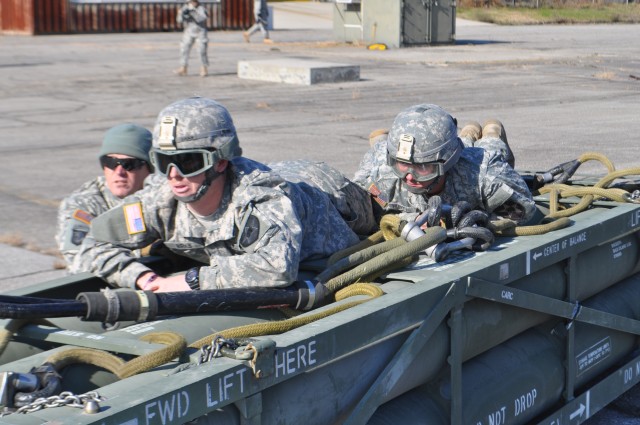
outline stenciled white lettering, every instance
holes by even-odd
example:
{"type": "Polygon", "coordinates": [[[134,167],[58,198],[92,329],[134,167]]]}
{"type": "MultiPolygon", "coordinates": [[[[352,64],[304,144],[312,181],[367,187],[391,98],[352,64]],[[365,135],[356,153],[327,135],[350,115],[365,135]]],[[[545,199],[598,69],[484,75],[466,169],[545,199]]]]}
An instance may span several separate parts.
{"type": "Polygon", "coordinates": [[[513,292],[505,290],[504,289],[501,293],[501,297],[504,299],[513,300],[514,296],[513,292]]]}
{"type": "Polygon", "coordinates": [[[560,245],[559,243],[555,243],[544,248],[543,251],[544,256],[548,256],[558,252],[560,251],[560,245]]]}
{"type": "Polygon", "coordinates": [[[582,243],[587,241],[587,236],[586,232],[582,232],[582,233],[570,237],[569,240],[569,245],[572,246],[582,243]]]}
{"type": "Polygon", "coordinates": [[[146,423],[150,424],[152,419],[156,416],[156,408],[160,418],[161,422],[163,425],[179,419],[185,416],[188,412],[190,403],[189,394],[185,391],[180,391],[182,392],[172,394],[169,398],[156,401],[146,404],[145,408],[146,418],[146,423]]]}
{"type": "Polygon", "coordinates": [[[488,418],[489,424],[490,425],[500,425],[505,424],[506,420],[506,408],[504,405],[501,409],[493,413],[489,414],[488,418]]]}
{"type": "Polygon", "coordinates": [[[205,386],[207,407],[211,408],[229,399],[230,397],[229,391],[237,386],[242,395],[244,392],[244,383],[246,368],[244,368],[237,371],[225,375],[217,379],[217,385],[212,386],[208,381],[205,386]],[[214,392],[213,388],[217,388],[217,393],[214,392]]]}
{"type": "Polygon", "coordinates": [[[535,403],[537,396],[537,391],[535,388],[530,391],[523,395],[522,395],[514,401],[514,407],[515,417],[522,413],[531,408],[535,403]]]}
{"type": "Polygon", "coordinates": [[[316,340],[309,342],[287,350],[277,352],[275,358],[275,365],[276,377],[279,377],[294,373],[302,369],[310,367],[317,362],[316,356],[316,340]]]}
{"type": "Polygon", "coordinates": [[[75,331],[69,330],[62,330],[62,331],[55,332],[62,335],[63,335],[80,337],[84,335],[84,332],[75,331]]]}

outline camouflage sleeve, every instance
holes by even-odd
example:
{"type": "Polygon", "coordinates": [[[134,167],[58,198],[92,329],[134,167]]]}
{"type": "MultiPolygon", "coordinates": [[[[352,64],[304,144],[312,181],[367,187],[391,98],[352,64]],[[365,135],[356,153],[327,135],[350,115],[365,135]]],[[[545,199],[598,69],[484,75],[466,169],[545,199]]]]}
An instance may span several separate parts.
{"type": "Polygon", "coordinates": [[[63,200],[58,209],[58,226],[56,234],[56,241],[61,254],[69,266],[73,262],[73,258],[75,257],[82,242],[89,231],[94,215],[87,211],[86,207],[79,205],[75,197],[70,197],[63,200]]]}
{"type": "Polygon", "coordinates": [[[182,6],[176,15],[176,21],[178,24],[182,24],[183,22],[183,14],[186,7],[187,6],[182,6]]]}
{"type": "Polygon", "coordinates": [[[511,219],[521,224],[526,222],[533,217],[535,210],[535,205],[530,192],[526,184],[520,175],[508,164],[504,160],[502,154],[487,152],[487,161],[483,166],[486,175],[482,180],[482,195],[486,211],[491,212],[501,217],[511,219]]]}
{"type": "Polygon", "coordinates": [[[92,220],[99,214],[106,210],[106,205],[103,209],[95,202],[91,202],[91,198],[97,196],[97,194],[89,191],[82,193],[75,193],[68,197],[62,201],[58,210],[56,240],[59,249],[69,267],[73,262],[77,254],[82,243],[89,231],[92,220]]]}
{"type": "Polygon", "coordinates": [[[134,288],[138,277],[151,269],[137,261],[138,257],[134,250],[148,245],[159,238],[158,225],[158,218],[152,209],[151,203],[145,203],[134,196],[126,199],[123,205],[112,209],[93,220],[90,232],[82,245],[73,267],[79,271],[88,271],[106,280],[115,286],[134,288]]]}
{"type": "Polygon", "coordinates": [[[358,169],[355,174],[352,181],[361,187],[367,190],[368,186],[373,174],[373,170],[377,167],[376,154],[375,147],[371,147],[365,154],[359,165],[358,169]]]}
{"type": "Polygon", "coordinates": [[[75,273],[86,271],[90,272],[95,275],[102,278],[114,286],[131,288],[136,289],[136,280],[141,275],[152,270],[143,264],[138,262],[138,258],[133,250],[126,249],[106,242],[97,242],[90,232],[82,244],[80,249],[73,262],[69,267],[70,272],[75,273]]]}
{"type": "Polygon", "coordinates": [[[208,16],[206,9],[202,6],[198,6],[192,14],[196,23],[204,27],[206,23],[208,16]]]}
{"type": "Polygon", "coordinates": [[[282,193],[274,191],[268,198],[262,198],[259,202],[249,203],[238,215],[238,233],[234,249],[238,254],[227,256],[215,256],[211,258],[209,267],[201,267],[200,272],[200,284],[202,289],[261,286],[266,287],[281,287],[288,286],[297,278],[302,242],[302,228],[297,214],[290,199],[282,193]]]}

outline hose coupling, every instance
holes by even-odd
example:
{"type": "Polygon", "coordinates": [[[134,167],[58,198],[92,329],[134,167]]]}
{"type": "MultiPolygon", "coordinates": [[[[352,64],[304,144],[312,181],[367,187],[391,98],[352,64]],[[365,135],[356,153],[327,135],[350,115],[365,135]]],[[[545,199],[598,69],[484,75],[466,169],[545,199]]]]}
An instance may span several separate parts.
{"type": "Polygon", "coordinates": [[[87,308],[86,316],[81,319],[85,321],[100,321],[104,323],[115,323],[119,321],[136,321],[140,322],[154,319],[158,312],[158,303],[157,296],[151,291],[146,291],[126,289],[112,290],[108,288],[100,292],[84,292],[77,295],[77,300],[86,304],[87,308]]]}
{"type": "Polygon", "coordinates": [[[311,310],[326,304],[330,295],[330,291],[322,282],[309,280],[295,281],[294,284],[298,291],[298,301],[294,308],[297,310],[311,310]]]}

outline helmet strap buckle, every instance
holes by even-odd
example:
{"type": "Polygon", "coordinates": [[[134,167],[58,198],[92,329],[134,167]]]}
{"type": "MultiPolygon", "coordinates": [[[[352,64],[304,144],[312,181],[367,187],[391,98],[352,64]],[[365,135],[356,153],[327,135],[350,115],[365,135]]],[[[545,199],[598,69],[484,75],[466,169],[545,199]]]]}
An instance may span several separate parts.
{"type": "Polygon", "coordinates": [[[409,134],[404,133],[400,135],[399,144],[396,156],[397,159],[402,160],[407,162],[411,162],[411,158],[415,140],[413,136],[409,134]]]}

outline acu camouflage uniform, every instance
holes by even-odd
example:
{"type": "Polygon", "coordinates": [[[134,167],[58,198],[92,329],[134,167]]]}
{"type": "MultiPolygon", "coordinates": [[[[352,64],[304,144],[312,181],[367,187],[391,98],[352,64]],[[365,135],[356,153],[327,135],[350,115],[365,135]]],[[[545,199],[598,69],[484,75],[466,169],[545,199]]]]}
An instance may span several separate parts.
{"type": "MultiPolygon", "coordinates": [[[[113,195],[106,185],[106,181],[104,175],[87,182],[62,201],[58,211],[58,221],[56,239],[59,249],[67,263],[68,270],[73,274],[81,271],[79,264],[74,264],[74,260],[82,243],[90,229],[91,222],[96,217],[121,204],[124,200],[113,195]]],[[[163,181],[156,175],[150,174],[145,181],[145,185],[158,184],[163,181]]]]}
{"type": "MultiPolygon", "coordinates": [[[[466,146],[461,151],[458,161],[446,173],[445,187],[439,195],[444,203],[452,205],[460,201],[467,201],[473,209],[480,209],[498,216],[513,219],[520,223],[525,223],[534,216],[535,208],[531,193],[521,176],[509,166],[505,159],[507,148],[501,139],[493,137],[488,137],[479,140],[474,143],[470,140],[458,141],[466,146]]],[[[386,213],[400,214],[403,219],[412,220],[420,213],[427,210],[429,195],[424,193],[412,193],[407,186],[394,172],[387,159],[389,137],[394,137],[392,133],[380,140],[366,153],[354,177],[353,181],[369,192],[373,199],[377,218],[386,213]]],[[[396,132],[404,132],[402,128],[396,128],[396,132]]]]}
{"type": "Polygon", "coordinates": [[[254,0],[254,14],[255,22],[253,26],[249,28],[245,34],[245,38],[248,39],[253,34],[259,30],[262,34],[265,39],[269,39],[268,21],[269,15],[269,11],[266,0],[254,0]]]}
{"type": "MultiPolygon", "coordinates": [[[[91,259],[90,270],[118,286],[134,288],[137,277],[150,270],[144,265],[137,262],[129,250],[142,247],[158,239],[163,240],[166,247],[178,254],[192,258],[205,264],[200,270],[199,282],[202,289],[260,286],[287,286],[296,279],[300,261],[324,257],[358,242],[359,238],[345,221],[351,219],[370,227],[374,223],[371,211],[364,208],[362,213],[371,218],[357,217],[360,212],[351,210],[346,195],[333,190],[329,195],[323,191],[345,188],[348,180],[324,164],[305,162],[290,162],[274,164],[274,169],[281,171],[298,183],[288,183],[281,176],[264,165],[242,157],[230,160],[221,205],[215,213],[207,217],[198,217],[189,211],[186,204],[175,200],[168,184],[154,190],[143,190],[128,198],[123,205],[95,219],[91,228],[96,244],[87,244],[81,258],[91,259]],[[317,182],[325,184],[320,188],[316,186],[317,182]]],[[[368,205],[366,196],[361,204],[368,205]]]]}
{"type": "Polygon", "coordinates": [[[188,63],[190,51],[195,41],[197,40],[202,66],[208,67],[209,63],[207,50],[208,46],[208,38],[207,21],[208,15],[206,10],[201,4],[192,9],[189,4],[185,4],[179,11],[176,17],[177,23],[183,25],[184,27],[180,50],[180,65],[186,67],[188,63]]]}

